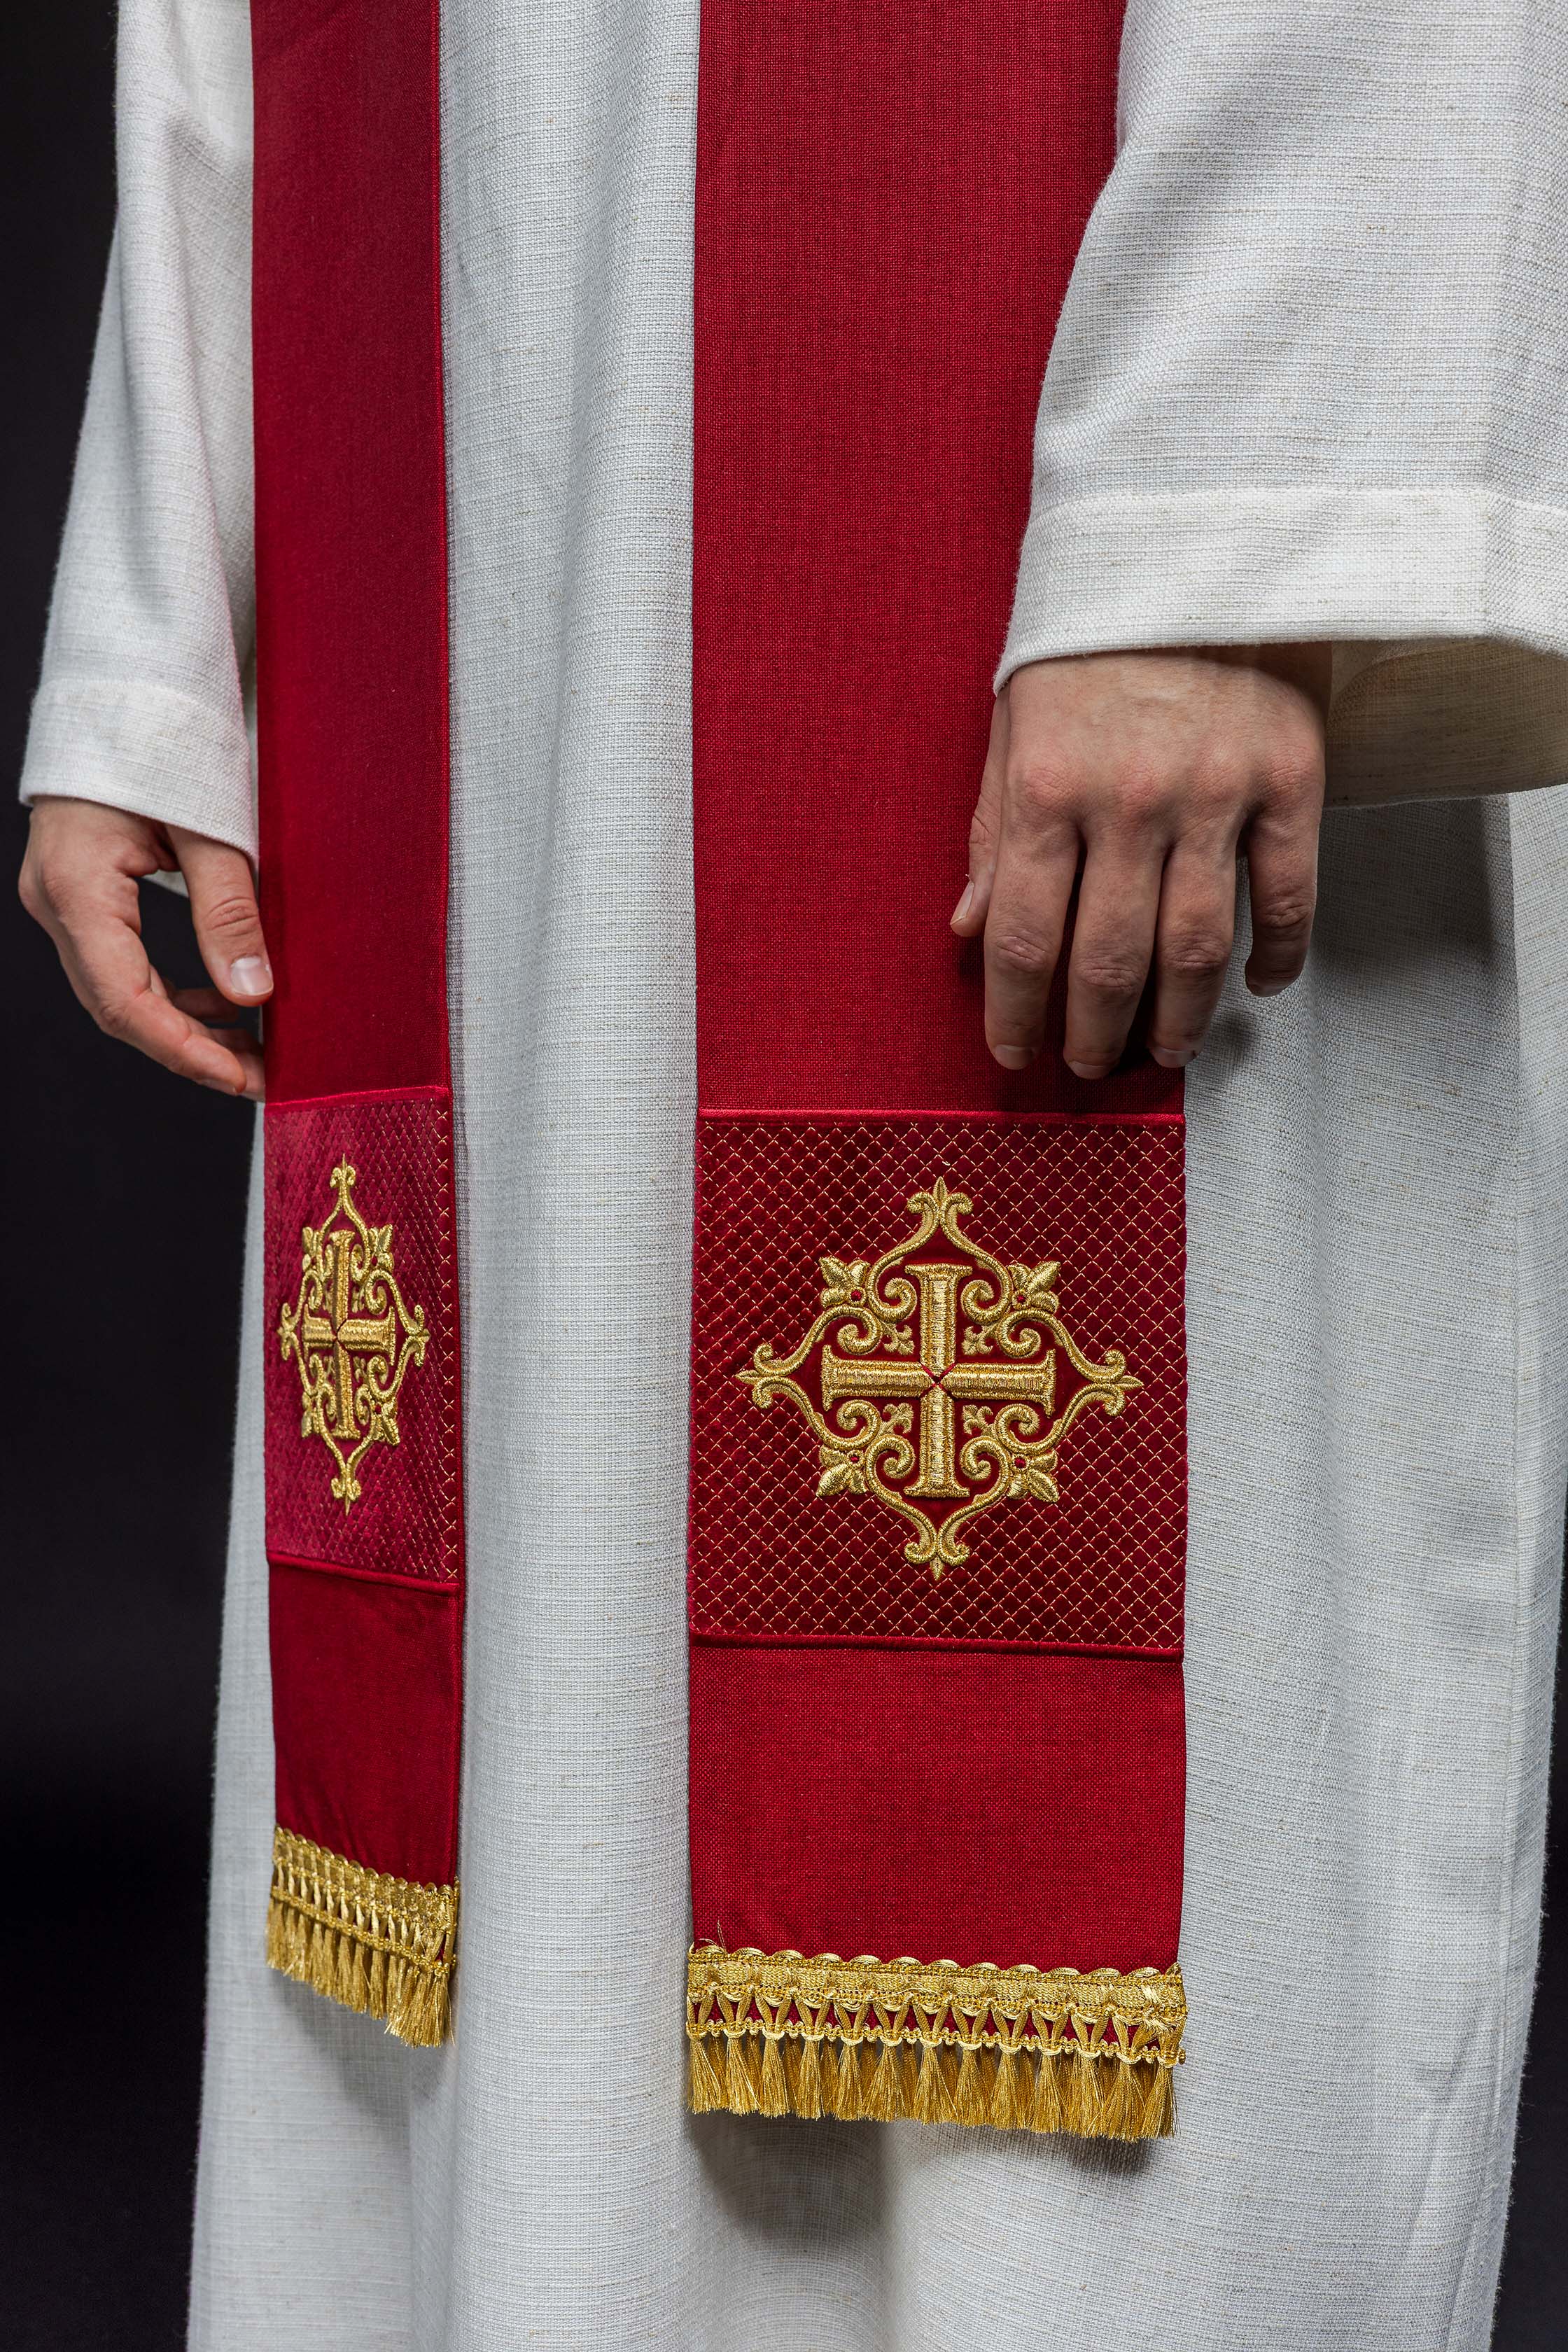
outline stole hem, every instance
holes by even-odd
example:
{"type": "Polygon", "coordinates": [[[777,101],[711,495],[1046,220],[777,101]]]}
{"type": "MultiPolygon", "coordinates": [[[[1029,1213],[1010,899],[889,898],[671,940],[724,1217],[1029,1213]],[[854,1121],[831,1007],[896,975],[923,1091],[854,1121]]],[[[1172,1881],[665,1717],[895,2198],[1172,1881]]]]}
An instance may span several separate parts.
{"type": "Polygon", "coordinates": [[[1186,2010],[1180,1969],[1098,1970],[966,1968],[951,1961],[853,1959],[699,1946],[688,1955],[688,2101],[693,2111],[955,2124],[1132,2140],[1171,2137],[1174,2128],[1174,2068],[1180,2063],[1186,2010]]]}
{"type": "Polygon", "coordinates": [[[416,2046],[435,2046],[445,2038],[450,2024],[450,1980],[455,1954],[458,1886],[421,1885],[384,1874],[328,1850],[279,1826],[275,1832],[273,1876],[267,1930],[268,1965],[343,2007],[384,2021],[389,2034],[416,2046]]]}

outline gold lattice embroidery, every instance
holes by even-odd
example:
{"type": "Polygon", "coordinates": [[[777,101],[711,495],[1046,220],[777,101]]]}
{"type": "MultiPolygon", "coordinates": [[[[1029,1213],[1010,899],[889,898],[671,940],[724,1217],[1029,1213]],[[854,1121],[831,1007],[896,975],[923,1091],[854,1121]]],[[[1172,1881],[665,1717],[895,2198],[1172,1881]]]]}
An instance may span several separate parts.
{"type": "Polygon", "coordinates": [[[392,1225],[368,1225],[352,1199],[357,1171],[345,1160],[331,1171],[335,1206],[321,1229],[303,1228],[300,1284],[296,1304],[281,1306],[278,1335],[283,1357],[296,1360],[302,1386],[302,1435],[321,1437],[337,1466],[330,1489],[347,1512],[362,1495],[358,1466],[373,1444],[398,1444],[398,1400],[409,1366],[422,1364],[430,1338],[422,1307],[407,1307],[395,1275],[392,1225]]]}
{"type": "Polygon", "coordinates": [[[1173,2070],[1181,2062],[1186,2007],[1179,1968],[1086,1972],[880,1959],[698,1947],[688,1957],[689,2100],[696,2110],[956,2123],[1130,2139],[1165,2137],[1174,2128],[1173,2070]]]}
{"type": "Polygon", "coordinates": [[[1080,1350],[1058,1316],[1058,1262],[1005,1264],[961,1231],[959,1220],[973,1204],[940,1180],[910,1198],[917,1230],[874,1260],[822,1257],[821,1310],[796,1346],[782,1357],[765,1341],[738,1376],[762,1408],[785,1396],[804,1413],[819,1448],[818,1497],[868,1494],[898,1513],[913,1529],[904,1557],[931,1568],[933,1578],[969,1556],[961,1532],[977,1515],[1004,1501],[1058,1501],[1058,1449],[1075,1422],[1091,1404],[1117,1415],[1139,1383],[1118,1349],[1095,1363],[1080,1350]],[[1058,1410],[1057,1349],[1067,1359],[1079,1381],[1058,1410]],[[948,1251],[933,1259],[914,1256],[938,1236],[948,1251]]]}

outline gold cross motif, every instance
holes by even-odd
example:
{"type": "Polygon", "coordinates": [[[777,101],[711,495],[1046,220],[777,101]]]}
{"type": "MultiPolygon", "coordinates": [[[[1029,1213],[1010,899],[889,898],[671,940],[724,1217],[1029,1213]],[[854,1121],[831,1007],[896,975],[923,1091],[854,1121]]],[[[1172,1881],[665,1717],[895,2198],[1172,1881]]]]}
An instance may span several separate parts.
{"type": "Polygon", "coordinates": [[[302,1388],[302,1435],[323,1438],[338,1468],[330,1488],[347,1512],[363,1493],[357,1470],[370,1445],[399,1444],[398,1401],[406,1370],[424,1361],[429,1336],[422,1307],[407,1308],[395,1276],[392,1226],[367,1225],[353,1200],[355,1168],[342,1161],[331,1174],[336,1204],[322,1229],[302,1229],[301,1277],[297,1302],[281,1306],[278,1333],[283,1357],[296,1360],[302,1388]]]}
{"type": "Polygon", "coordinates": [[[796,1348],[781,1357],[764,1341],[738,1376],[762,1408],[785,1396],[804,1413],[819,1447],[818,1497],[866,1494],[889,1507],[913,1527],[904,1555],[937,1576],[970,1556],[961,1530],[980,1513],[1003,1500],[1058,1501],[1058,1449],[1071,1424],[1090,1403],[1117,1415],[1139,1383],[1116,1349],[1097,1364],[1080,1351],[1058,1316],[1058,1262],[1006,1265],[963,1234],[958,1221],[973,1204],[941,1180],[910,1198],[918,1230],[874,1261],[822,1257],[821,1310],[796,1348]],[[1056,1412],[1058,1350],[1078,1378],[1062,1409],[1056,1412]],[[955,1254],[925,1260],[914,1255],[940,1234],[955,1254]]]}
{"type": "Polygon", "coordinates": [[[312,1315],[307,1304],[299,1326],[302,1354],[331,1359],[331,1390],[336,1404],[330,1426],[333,1437],[353,1442],[358,1437],[353,1367],[350,1361],[351,1353],[377,1354],[389,1364],[397,1336],[397,1319],[389,1299],[385,1313],[378,1318],[351,1313],[353,1257],[355,1235],[341,1226],[324,1236],[331,1275],[321,1302],[326,1312],[312,1315]]]}

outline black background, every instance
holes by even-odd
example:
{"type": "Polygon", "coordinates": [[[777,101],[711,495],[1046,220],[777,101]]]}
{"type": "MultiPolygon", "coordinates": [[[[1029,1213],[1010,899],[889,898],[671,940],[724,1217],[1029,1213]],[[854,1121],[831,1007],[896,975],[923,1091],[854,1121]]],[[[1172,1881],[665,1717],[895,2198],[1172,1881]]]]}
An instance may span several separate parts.
{"type": "MultiPolygon", "coordinates": [[[[47,941],[23,917],[7,881],[0,906],[5,1143],[0,1157],[0,1242],[5,1259],[0,1517],[5,1625],[0,1647],[0,1784],[8,1845],[0,2191],[0,2336],[10,2352],[174,2352],[183,2335],[199,2080],[206,1830],[250,1111],[165,1075],[98,1034],[69,996],[47,941]]],[[[18,771],[112,217],[113,8],[103,0],[54,0],[10,12],[0,109],[0,774],[18,771]]],[[[1547,1927],[1497,2341],[1500,2352],[1560,2352],[1568,2340],[1568,2055],[1552,2026],[1568,2000],[1568,1852],[1549,1874],[1547,1927]]],[[[155,959],[176,979],[197,976],[184,907],[160,891],[143,892],[155,959]]],[[[25,820],[0,803],[7,869],[20,859],[25,820]]],[[[1347,2048],[1330,2062],[1353,2071],[1355,2020],[1347,2018],[1347,2048]]],[[[1557,1818],[1568,1821],[1568,1772],[1559,1761],[1557,1818]]]]}

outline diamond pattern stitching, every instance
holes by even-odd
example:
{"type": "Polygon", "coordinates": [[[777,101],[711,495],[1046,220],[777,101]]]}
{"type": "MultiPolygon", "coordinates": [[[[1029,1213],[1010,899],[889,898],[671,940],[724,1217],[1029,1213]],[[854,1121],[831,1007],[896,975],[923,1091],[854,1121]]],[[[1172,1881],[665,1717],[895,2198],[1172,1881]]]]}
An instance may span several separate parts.
{"type": "Polygon", "coordinates": [[[1184,1200],[1182,1126],[1175,1120],[1036,1121],[927,1118],[850,1119],[708,1118],[700,1123],[697,1276],[694,1300],[690,1609],[694,1632],[733,1638],[924,1640],[1170,1650],[1181,1645],[1185,1522],[1184,1200]],[[1061,1445],[1058,1502],[1004,1502],[969,1524],[970,1559],[937,1579],[905,1560],[906,1523],[869,1495],[817,1499],[817,1444],[802,1413],[784,1397],[762,1411],[736,1376],[762,1340],[785,1350],[806,1330],[820,1304],[820,1257],[872,1258],[910,1230],[910,1195],[941,1177],[973,1201],[963,1229],[1004,1261],[1060,1260],[1060,1317],[1080,1349],[1096,1357],[1120,1347],[1142,1385],[1118,1417],[1089,1410],[1061,1445]]]}

